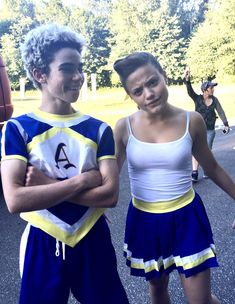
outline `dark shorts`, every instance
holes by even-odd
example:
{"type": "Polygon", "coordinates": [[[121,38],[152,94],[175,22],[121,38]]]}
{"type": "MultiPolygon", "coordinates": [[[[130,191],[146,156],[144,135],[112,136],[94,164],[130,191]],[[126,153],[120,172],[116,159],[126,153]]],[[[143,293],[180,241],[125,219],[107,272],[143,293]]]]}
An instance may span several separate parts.
{"type": "Polygon", "coordinates": [[[27,227],[22,237],[20,260],[22,276],[22,281],[20,297],[20,304],[63,304],[67,303],[70,291],[79,302],[83,304],[129,304],[126,294],[119,277],[117,270],[117,266],[115,252],[111,240],[109,228],[103,216],[95,225],[85,237],[73,248],[63,244],[41,230],[32,226],[27,227]]]}
{"type": "Polygon", "coordinates": [[[195,197],[191,203],[175,211],[162,213],[151,213],[140,210],[134,207],[131,200],[128,212],[126,225],[124,251],[124,255],[126,258],[126,263],[130,268],[132,275],[145,277],[146,281],[155,278],[159,278],[163,273],[168,274],[175,269],[182,273],[187,277],[194,275],[209,268],[219,266],[216,259],[215,246],[209,221],[203,204],[198,194],[195,194],[195,197]]]}

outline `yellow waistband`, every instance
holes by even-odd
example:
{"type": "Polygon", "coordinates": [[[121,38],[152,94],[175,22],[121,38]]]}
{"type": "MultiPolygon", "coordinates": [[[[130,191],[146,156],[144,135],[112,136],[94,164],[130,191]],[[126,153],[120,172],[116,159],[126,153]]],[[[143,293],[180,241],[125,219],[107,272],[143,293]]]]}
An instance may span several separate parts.
{"type": "Polygon", "coordinates": [[[133,206],[138,209],[146,212],[155,213],[164,213],[173,211],[181,208],[191,203],[194,198],[195,194],[195,193],[192,187],[187,193],[180,197],[179,198],[164,202],[163,201],[159,202],[150,202],[152,203],[142,201],[135,198],[134,197],[132,198],[133,206]]]}

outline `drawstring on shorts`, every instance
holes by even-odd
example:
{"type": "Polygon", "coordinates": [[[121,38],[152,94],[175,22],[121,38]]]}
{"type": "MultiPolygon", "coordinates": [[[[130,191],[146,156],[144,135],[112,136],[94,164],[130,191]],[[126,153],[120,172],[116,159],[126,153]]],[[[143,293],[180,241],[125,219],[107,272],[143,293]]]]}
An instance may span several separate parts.
{"type": "MultiPolygon", "coordinates": [[[[56,239],[56,247],[55,256],[58,257],[60,256],[60,243],[58,239],[56,239]]],[[[61,242],[62,246],[62,255],[64,261],[65,259],[65,243],[61,242]]]]}

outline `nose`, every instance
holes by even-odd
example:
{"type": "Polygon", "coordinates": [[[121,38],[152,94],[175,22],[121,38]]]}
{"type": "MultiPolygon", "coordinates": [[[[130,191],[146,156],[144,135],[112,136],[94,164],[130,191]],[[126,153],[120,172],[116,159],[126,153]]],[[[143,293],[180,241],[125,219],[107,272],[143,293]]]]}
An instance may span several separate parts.
{"type": "Polygon", "coordinates": [[[76,69],[73,74],[73,80],[81,80],[83,83],[84,79],[84,76],[82,72],[80,70],[76,69]]]}
{"type": "Polygon", "coordinates": [[[145,95],[145,98],[148,100],[153,98],[154,97],[154,93],[152,89],[147,87],[146,87],[144,91],[145,95]]]}

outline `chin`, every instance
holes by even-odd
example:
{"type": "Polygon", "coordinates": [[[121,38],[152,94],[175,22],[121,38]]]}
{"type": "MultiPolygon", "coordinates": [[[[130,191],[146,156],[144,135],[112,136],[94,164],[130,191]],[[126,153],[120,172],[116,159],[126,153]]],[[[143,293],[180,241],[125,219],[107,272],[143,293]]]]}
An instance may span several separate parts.
{"type": "Polygon", "coordinates": [[[75,94],[74,94],[69,98],[71,99],[67,99],[71,102],[69,103],[74,103],[78,100],[79,96],[79,93],[75,94]]]}

